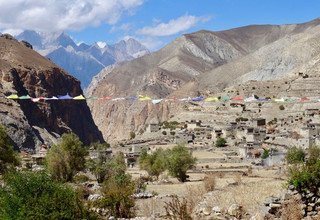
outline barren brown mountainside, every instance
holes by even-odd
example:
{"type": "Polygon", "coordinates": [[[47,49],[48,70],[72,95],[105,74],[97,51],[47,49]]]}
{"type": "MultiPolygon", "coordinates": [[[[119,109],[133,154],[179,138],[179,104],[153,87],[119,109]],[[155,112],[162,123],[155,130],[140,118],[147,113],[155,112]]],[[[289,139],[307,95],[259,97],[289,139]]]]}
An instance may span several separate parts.
{"type": "Polygon", "coordinates": [[[58,95],[64,95],[68,93],[73,96],[82,94],[80,82],[60,68],[25,45],[17,41],[9,35],[3,35],[0,39],[0,123],[5,126],[16,148],[23,149],[33,149],[41,144],[52,144],[62,133],[71,131],[77,134],[84,143],[88,144],[95,141],[103,141],[102,134],[94,123],[89,109],[86,102],[66,101],[43,101],[35,103],[30,100],[17,100],[17,101],[6,99],[5,96],[12,94],[17,94],[20,96],[28,95],[32,97],[50,97],[58,95]]]}
{"type": "MultiPolygon", "coordinates": [[[[254,80],[259,81],[281,80],[292,77],[297,73],[303,71],[312,71],[319,59],[320,46],[320,18],[307,23],[286,25],[253,25],[219,32],[203,31],[184,35],[157,52],[142,57],[121,65],[110,67],[102,71],[92,82],[88,89],[88,94],[96,96],[127,96],[140,94],[161,98],[174,95],[180,97],[202,94],[214,94],[222,92],[230,87],[244,85],[254,80]]],[[[165,121],[177,112],[181,112],[181,105],[164,103],[159,106],[153,106],[149,103],[125,102],[105,102],[93,102],[89,104],[95,121],[102,132],[105,138],[115,138],[119,139],[128,137],[129,131],[140,131],[151,120],[165,121]],[[122,120],[113,120],[117,117],[122,120]],[[167,110],[164,115],[163,109],[167,110]]],[[[254,90],[247,89],[246,94],[254,93],[254,90]]],[[[273,88],[268,91],[277,94],[276,90],[273,88]]]]}

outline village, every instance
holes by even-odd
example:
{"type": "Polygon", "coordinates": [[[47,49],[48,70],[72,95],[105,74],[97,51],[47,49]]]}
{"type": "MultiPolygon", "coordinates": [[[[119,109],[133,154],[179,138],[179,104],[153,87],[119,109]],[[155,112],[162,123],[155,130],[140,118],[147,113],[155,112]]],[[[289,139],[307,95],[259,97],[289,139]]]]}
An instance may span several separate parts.
{"type": "MultiPolygon", "coordinates": [[[[196,165],[188,171],[189,180],[185,183],[181,183],[165,174],[161,175],[158,180],[151,179],[146,182],[146,188],[142,191],[137,192],[134,196],[137,200],[138,216],[150,216],[155,219],[161,219],[165,212],[163,208],[165,203],[175,195],[187,199],[188,194],[198,192],[198,196],[193,195],[197,200],[194,205],[194,213],[200,219],[207,217],[232,216],[232,212],[239,213],[242,208],[252,216],[256,213],[264,213],[263,215],[275,213],[281,208],[277,201],[285,195],[286,191],[283,185],[286,181],[285,174],[285,159],[288,148],[297,147],[305,150],[309,147],[320,143],[320,112],[317,108],[315,103],[246,103],[238,101],[208,103],[190,102],[183,103],[185,111],[173,117],[168,121],[161,122],[154,120],[147,124],[142,132],[136,135],[129,140],[123,140],[111,148],[99,149],[89,149],[88,159],[96,159],[102,155],[111,158],[119,151],[124,153],[128,173],[136,180],[147,178],[147,173],[139,167],[139,161],[140,153],[145,149],[150,155],[158,149],[170,149],[177,145],[186,146],[197,160],[196,165]],[[213,176],[215,184],[215,190],[207,193],[201,190],[207,177],[213,176]],[[228,213],[234,205],[237,209],[228,213]],[[215,200],[210,199],[214,194],[215,200]]],[[[40,170],[44,167],[48,146],[44,145],[34,154],[22,153],[23,166],[32,170],[40,170]]],[[[93,192],[87,199],[92,200],[99,198],[99,185],[92,176],[89,182],[84,183],[93,192]]]]}
{"type": "Polygon", "coordinates": [[[128,166],[134,166],[135,162],[138,158],[141,149],[145,148],[152,151],[158,148],[164,148],[179,144],[188,146],[192,151],[203,150],[213,151],[223,147],[232,148],[240,161],[249,160],[262,164],[261,157],[265,151],[263,160],[263,164],[268,166],[279,165],[283,162],[287,149],[294,146],[299,148],[306,149],[310,146],[319,144],[320,138],[320,112],[318,108],[311,103],[307,104],[275,103],[248,103],[230,102],[228,103],[205,103],[201,106],[189,105],[188,110],[173,118],[168,122],[155,122],[147,124],[144,133],[129,141],[126,141],[125,146],[127,146],[128,166]],[[216,142],[225,141],[222,145],[218,146],[216,142]],[[298,107],[298,110],[292,111],[298,107]]]}

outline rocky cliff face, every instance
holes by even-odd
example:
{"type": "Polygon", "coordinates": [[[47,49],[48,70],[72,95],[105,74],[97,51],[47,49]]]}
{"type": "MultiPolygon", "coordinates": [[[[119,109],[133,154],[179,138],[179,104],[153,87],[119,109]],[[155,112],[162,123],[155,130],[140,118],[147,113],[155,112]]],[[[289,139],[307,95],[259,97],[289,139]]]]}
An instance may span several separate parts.
{"type": "MultiPolygon", "coordinates": [[[[186,97],[201,94],[205,95],[223,92],[234,86],[236,92],[239,85],[247,85],[251,81],[257,81],[278,80],[277,84],[284,83],[287,77],[291,77],[298,72],[314,72],[319,60],[320,46],[320,19],[316,20],[307,23],[290,25],[257,25],[238,28],[221,32],[201,31],[180,37],[159,51],[134,60],[125,64],[106,69],[99,74],[87,90],[89,94],[99,96],[127,96],[140,94],[160,98],[173,96],[186,97]]],[[[142,113],[147,104],[140,108],[141,103],[128,103],[124,106],[113,102],[102,102],[98,104],[91,102],[90,106],[95,120],[106,138],[115,133],[119,133],[118,138],[127,137],[129,130],[138,131],[124,121],[134,118],[135,123],[139,129],[153,116],[150,112],[140,119],[136,119],[136,114],[129,109],[142,113]],[[113,115],[120,115],[125,118],[111,123],[113,115]]],[[[174,105],[165,107],[170,114],[163,114],[160,108],[158,114],[166,117],[158,117],[157,120],[167,120],[182,107],[175,103],[174,105]]],[[[281,86],[274,88],[273,86],[260,95],[268,96],[279,94],[281,86]]],[[[256,85],[242,90],[246,96],[257,92],[256,85]]],[[[319,75],[318,71],[312,75],[319,75]]],[[[295,81],[296,85],[301,82],[295,81]]],[[[261,89],[266,86],[260,85],[261,89]]]]}
{"type": "Polygon", "coordinates": [[[32,97],[50,97],[56,95],[64,95],[67,93],[74,96],[82,94],[80,82],[46,59],[34,51],[9,36],[4,37],[2,36],[0,40],[0,123],[5,125],[11,138],[15,144],[15,147],[21,149],[33,149],[42,143],[49,144],[55,142],[56,138],[65,132],[75,132],[85,144],[96,141],[103,141],[101,133],[94,123],[89,109],[85,101],[47,101],[33,102],[30,100],[19,100],[15,101],[4,98],[8,94],[29,95],[32,97]]]}

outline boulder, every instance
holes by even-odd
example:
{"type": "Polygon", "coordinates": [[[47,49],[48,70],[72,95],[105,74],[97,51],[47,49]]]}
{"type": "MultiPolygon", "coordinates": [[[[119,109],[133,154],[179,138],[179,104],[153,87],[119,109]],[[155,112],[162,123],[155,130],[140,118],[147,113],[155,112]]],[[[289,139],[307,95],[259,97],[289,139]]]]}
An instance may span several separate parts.
{"type": "Polygon", "coordinates": [[[232,204],[228,209],[227,213],[231,216],[238,216],[241,211],[242,207],[237,204],[232,204]]]}
{"type": "Polygon", "coordinates": [[[208,207],[204,207],[202,210],[202,213],[207,216],[209,216],[211,213],[212,209],[211,208],[207,206],[208,207]]]}
{"type": "Polygon", "coordinates": [[[216,206],[212,208],[212,212],[215,213],[221,213],[221,208],[217,206],[216,206]]]}

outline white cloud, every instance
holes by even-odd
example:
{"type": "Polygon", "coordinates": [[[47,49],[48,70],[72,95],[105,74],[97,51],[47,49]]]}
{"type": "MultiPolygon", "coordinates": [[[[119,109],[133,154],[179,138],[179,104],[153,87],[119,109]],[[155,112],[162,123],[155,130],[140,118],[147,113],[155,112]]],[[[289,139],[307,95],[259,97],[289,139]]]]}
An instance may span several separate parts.
{"type": "Polygon", "coordinates": [[[129,35],[127,35],[119,39],[119,41],[121,40],[125,40],[125,41],[131,38],[135,39],[136,40],[146,47],[147,49],[151,51],[155,51],[159,49],[163,46],[164,46],[165,42],[164,42],[157,37],[141,36],[129,35]]]}
{"type": "Polygon", "coordinates": [[[133,29],[133,25],[129,23],[123,23],[125,24],[117,25],[112,26],[112,27],[109,32],[109,33],[113,33],[119,31],[127,32],[133,29]]]}
{"type": "Polygon", "coordinates": [[[155,51],[159,49],[164,46],[165,43],[161,40],[155,37],[145,37],[147,38],[143,38],[139,39],[139,42],[151,51],[155,51]]]}
{"type": "Polygon", "coordinates": [[[143,4],[145,0],[48,0],[44,1],[36,0],[0,0],[0,27],[3,29],[29,29],[48,32],[49,31],[74,30],[79,30],[89,26],[96,26],[102,23],[115,24],[119,19],[123,13],[127,13],[131,14],[137,7],[143,4]]]}
{"type": "Polygon", "coordinates": [[[154,26],[149,27],[145,27],[137,31],[138,34],[149,36],[158,36],[160,37],[173,35],[187,30],[194,26],[198,23],[201,22],[205,22],[211,19],[212,18],[206,17],[198,17],[189,15],[185,15],[180,17],[179,18],[170,20],[168,23],[160,23],[154,26]]]}
{"type": "Polygon", "coordinates": [[[2,33],[6,33],[10,34],[14,36],[18,35],[22,32],[24,31],[20,29],[9,29],[11,28],[2,30],[2,33]]]}

